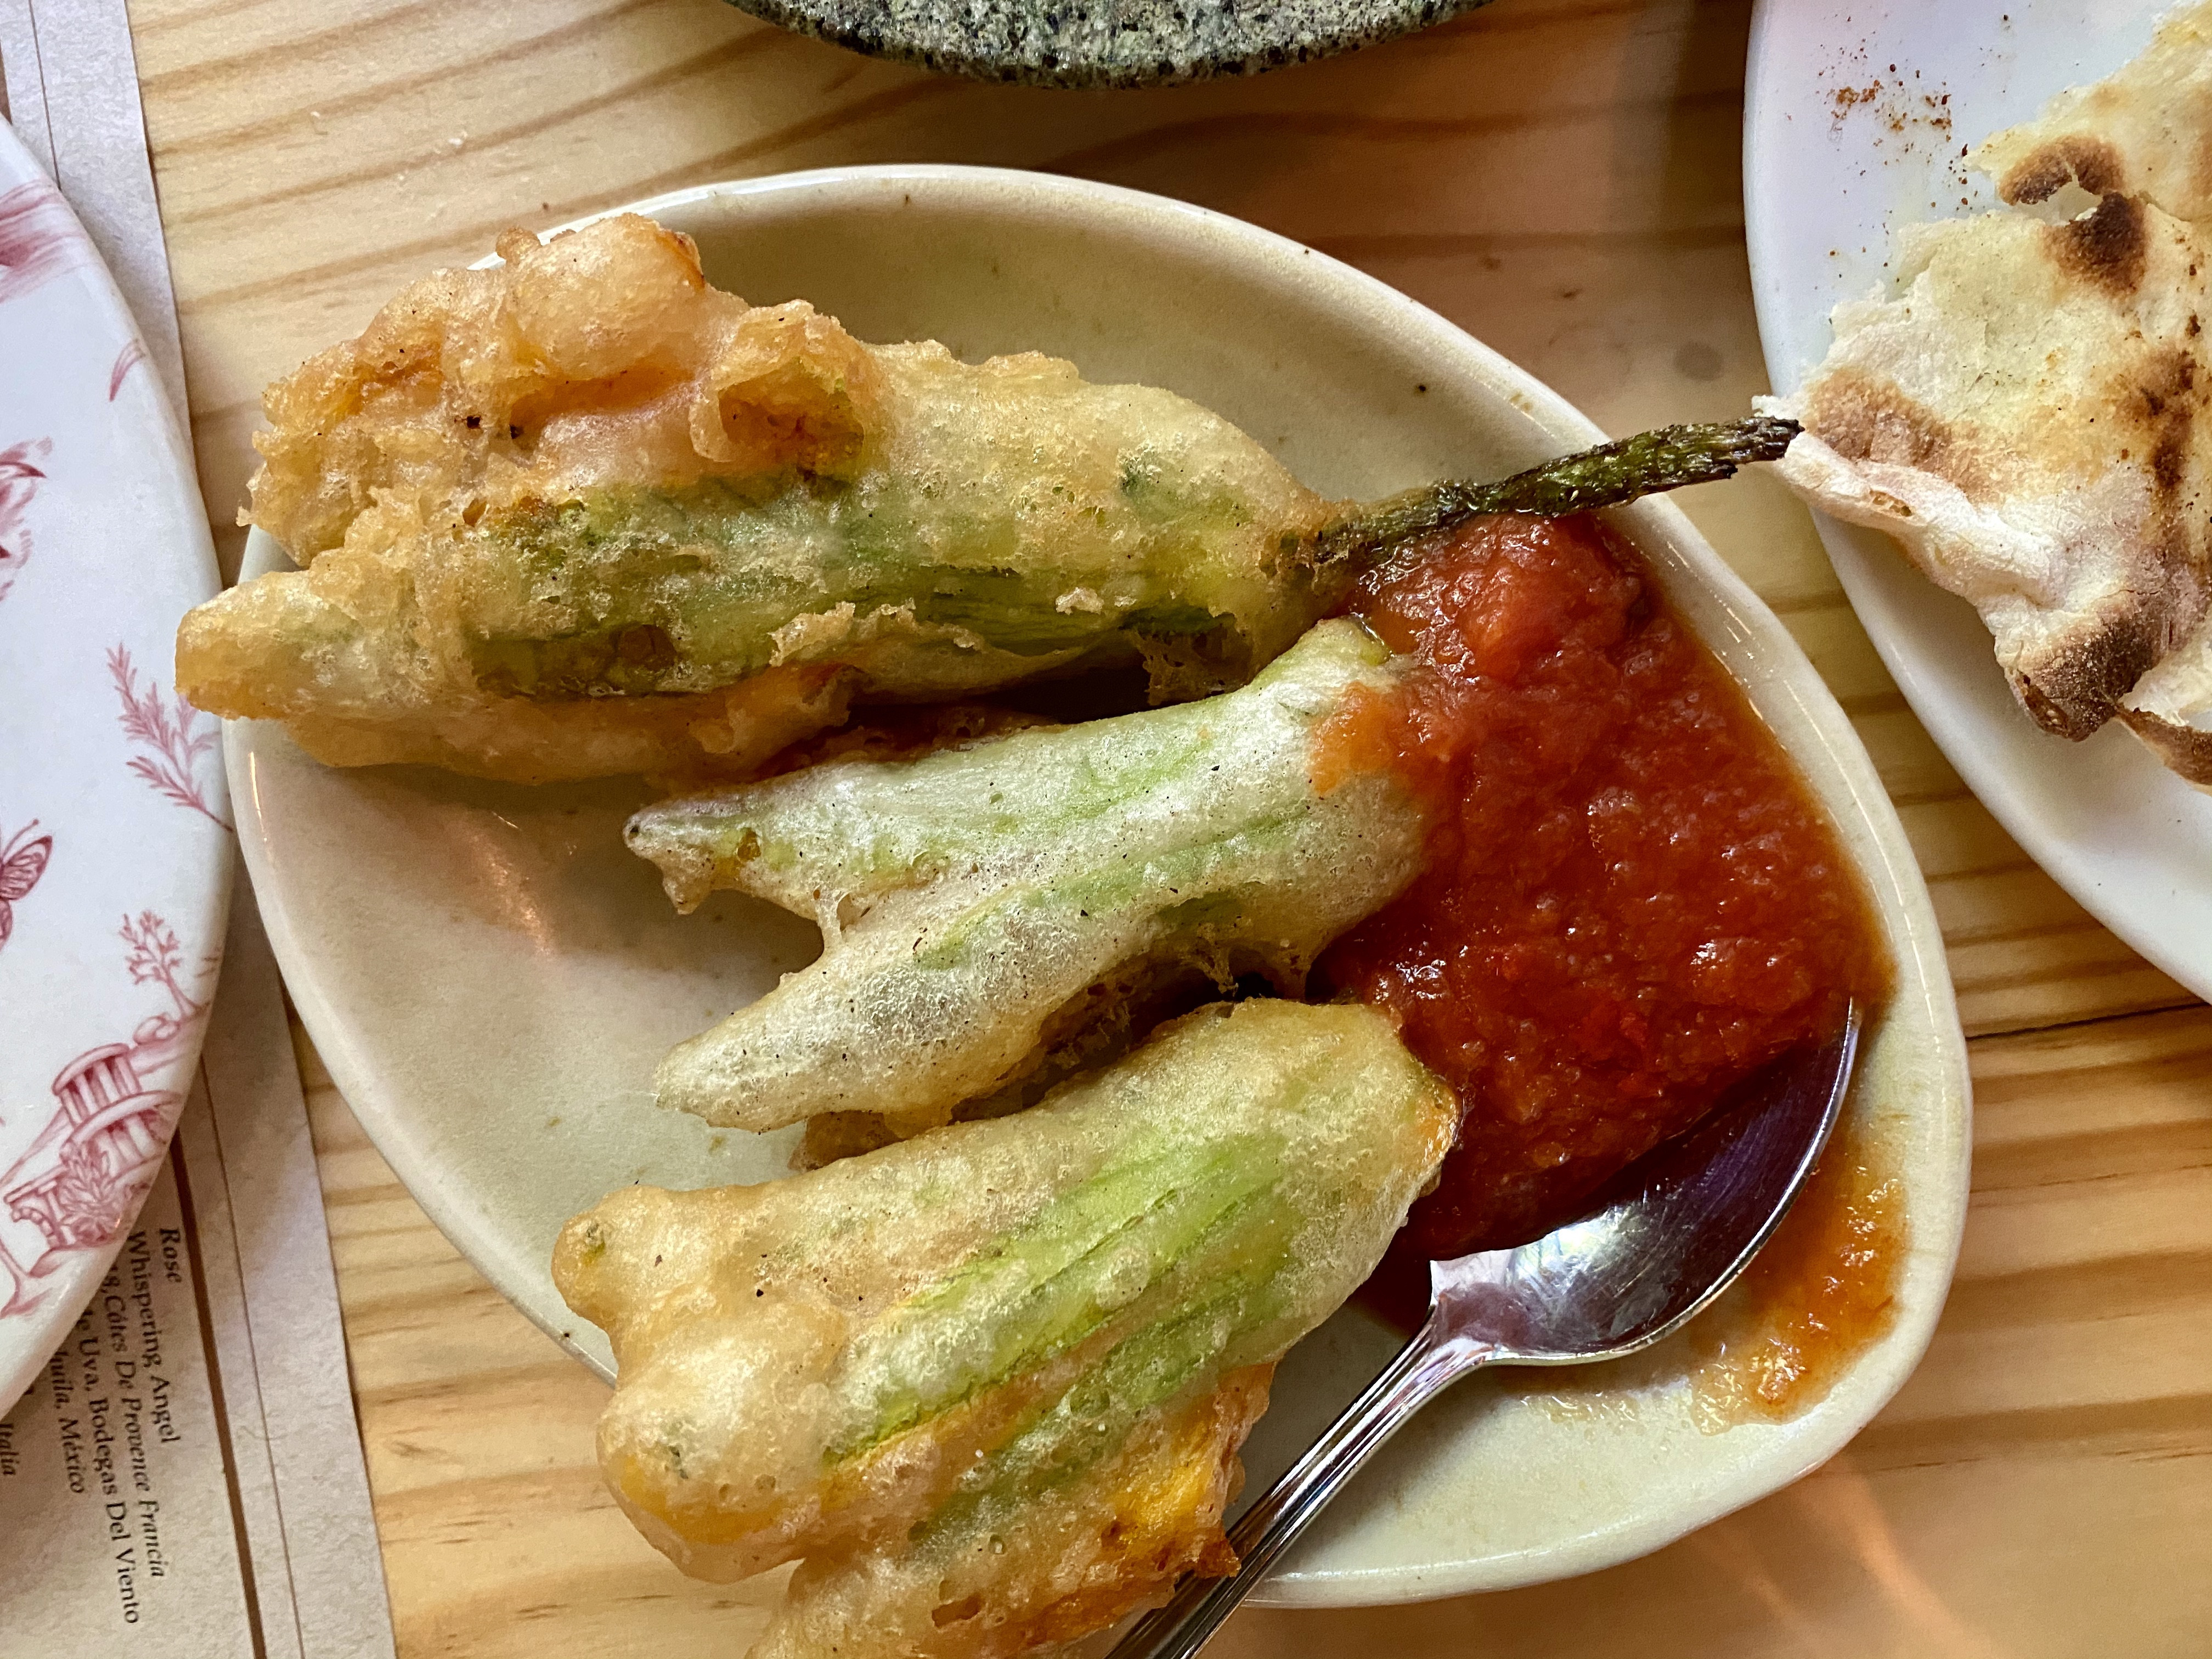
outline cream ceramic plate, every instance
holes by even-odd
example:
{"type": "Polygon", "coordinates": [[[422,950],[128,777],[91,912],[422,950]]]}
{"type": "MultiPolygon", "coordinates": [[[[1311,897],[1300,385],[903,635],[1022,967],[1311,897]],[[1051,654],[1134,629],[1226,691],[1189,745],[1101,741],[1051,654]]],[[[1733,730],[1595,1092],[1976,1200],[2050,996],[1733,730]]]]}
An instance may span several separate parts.
{"type": "Polygon", "coordinates": [[[219,586],[190,453],[116,288],[72,210],[0,121],[0,1415],[4,1413],[61,1342],[106,1273],[159,1170],[197,1056],[215,978],[232,861],[216,722],[173,697],[171,651],[178,618],[219,586]]]}
{"type": "MultiPolygon", "coordinates": [[[[1761,337],[1773,386],[1786,392],[1827,352],[1832,306],[1882,286],[1893,230],[1900,222],[1967,214],[1996,204],[1987,179],[1964,173],[1961,149],[2028,117],[2064,87],[2104,77],[2143,49],[2167,0],[1771,0],[1757,12],[1749,57],[1745,179],[1747,236],[1761,337]]],[[[2200,995],[2212,996],[2212,796],[2191,789],[2116,723],[2079,745],[2042,732],[2016,707],[1972,607],[1924,580],[1879,532],[1818,518],[1820,533],[1855,609],[1907,700],[1960,775],[2024,849],[2087,909],[2146,957],[2200,995]]]]}
{"type": "MultiPolygon", "coordinates": [[[[606,1346],[557,1301],[545,1265],[559,1224],[617,1184],[640,1180],[682,1187],[767,1179],[784,1171],[793,1131],[758,1139],[655,1109],[647,1087],[659,1054],[805,963],[817,947],[811,926],[729,895],[680,920],[617,832],[643,792],[629,783],[534,790],[483,785],[421,770],[332,771],[305,759],[275,726],[240,725],[228,735],[256,885],[297,1005],[333,1073],[385,1155],[447,1235],[523,1310],[604,1374],[606,1346]]],[[[697,239],[710,277],[758,303],[805,295],[867,339],[938,337],[964,358],[1034,347],[1072,357],[1091,379],[1164,384],[1205,402],[1270,443],[1314,487],[1365,497],[1442,475],[1498,475],[1601,435],[1557,396],[1430,312],[1348,267],[1248,226],[1166,200],[1048,176],[950,168],[879,168],[750,181],[659,198],[639,209],[697,239]]],[[[1844,718],[1785,633],[1669,504],[1650,502],[1622,515],[1680,606],[1735,671],[1813,780],[1866,872],[1901,969],[1899,1000],[1870,1054],[1860,1108],[1907,1178],[1913,1235],[1899,1322],[1822,1404],[1791,1425],[1699,1433],[1680,1387],[1656,1387],[1571,1422],[1516,1394],[1512,1379],[1475,1379],[1429,1412],[1361,1479],[1266,1594],[1279,1604],[1398,1601],[1554,1578],[1632,1557],[1775,1489],[1828,1457],[1892,1395],[1923,1349],[1951,1272],[1966,1182],[1967,1108],[1962,1042],[1928,897],[1886,798],[1844,718]]],[[[1381,1364],[1391,1340],[1359,1314],[1343,1314],[1291,1355],[1247,1462],[1263,1481],[1381,1364]]],[[[282,556],[257,537],[248,568],[270,568],[282,556]]]]}

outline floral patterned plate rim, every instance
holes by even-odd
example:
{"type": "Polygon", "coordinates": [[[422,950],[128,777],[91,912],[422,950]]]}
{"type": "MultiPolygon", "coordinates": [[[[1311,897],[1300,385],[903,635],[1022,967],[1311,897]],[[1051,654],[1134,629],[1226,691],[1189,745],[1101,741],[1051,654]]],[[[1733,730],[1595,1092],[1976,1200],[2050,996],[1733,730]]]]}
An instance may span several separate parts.
{"type": "MultiPolygon", "coordinates": [[[[196,1064],[219,960],[234,842],[214,721],[184,705],[172,690],[173,634],[181,612],[217,590],[216,565],[189,449],[116,286],[72,210],[5,125],[0,123],[0,1413],[12,1406],[86,1308],[158,1173],[196,1064]]],[[[109,1312],[100,1340],[133,1342],[137,1314],[125,1298],[109,1312]]]]}

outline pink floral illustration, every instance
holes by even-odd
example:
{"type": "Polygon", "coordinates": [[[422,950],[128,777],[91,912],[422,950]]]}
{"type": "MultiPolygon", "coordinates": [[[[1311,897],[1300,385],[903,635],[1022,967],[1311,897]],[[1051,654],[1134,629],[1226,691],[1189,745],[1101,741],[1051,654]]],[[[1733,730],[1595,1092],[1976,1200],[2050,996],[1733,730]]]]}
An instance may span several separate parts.
{"type": "Polygon", "coordinates": [[[145,361],[146,353],[141,343],[134,338],[124,346],[118,353],[111,369],[107,394],[108,402],[113,402],[131,369],[145,361]]]}
{"type": "Polygon", "coordinates": [[[80,1236],[103,1243],[122,1230],[132,1214],[137,1194],[128,1183],[119,1181],[103,1151],[86,1143],[66,1141],[62,1146],[58,1179],[52,1191],[58,1212],[67,1218],[80,1236]]]}
{"type": "Polygon", "coordinates": [[[44,1241],[44,1251],[26,1266],[0,1240],[0,1320],[29,1312],[46,1298],[45,1279],[73,1253],[103,1247],[125,1229],[158,1172],[169,1130],[182,1100],[179,1091],[149,1087],[144,1079],[171,1066],[184,1055],[207,1004],[191,995],[182,981],[183,951],[173,928],[154,911],[125,918],[119,934],[127,948],[125,964],[134,984],[160,984],[172,1007],[142,1020],[128,1043],[111,1043],[88,1050],[65,1066],[52,1085],[58,1109],[38,1136],[0,1176],[0,1205],[12,1220],[33,1225],[44,1241]]]}
{"type": "Polygon", "coordinates": [[[150,676],[142,692],[128,648],[119,644],[108,652],[108,667],[124,708],[118,720],[132,742],[153,751],[149,756],[133,756],[127,763],[131,770],[173,804],[199,811],[227,831],[232,827],[213,810],[198,780],[199,757],[213,750],[217,741],[216,726],[179,695],[171,705],[150,676]]]}
{"type": "Polygon", "coordinates": [[[151,911],[143,911],[136,920],[125,916],[118,934],[130,948],[127,963],[133,984],[158,982],[165,988],[175,1006],[178,1020],[188,1020],[203,1011],[204,1005],[192,1000],[180,987],[177,975],[181,964],[181,946],[173,931],[163,919],[151,911]]]}
{"type": "Polygon", "coordinates": [[[23,521],[33,498],[47,476],[38,464],[51,451],[51,441],[42,437],[0,448],[0,598],[4,598],[28,558],[31,546],[28,531],[23,521]]]}
{"type": "Polygon", "coordinates": [[[50,859],[53,844],[52,836],[33,836],[40,823],[35,819],[0,844],[0,947],[3,947],[14,931],[13,905],[27,896],[42,875],[50,859]]]}
{"type": "Polygon", "coordinates": [[[60,192],[44,179],[33,179],[0,193],[0,304],[30,292],[73,264],[90,258],[90,248],[60,192]]]}

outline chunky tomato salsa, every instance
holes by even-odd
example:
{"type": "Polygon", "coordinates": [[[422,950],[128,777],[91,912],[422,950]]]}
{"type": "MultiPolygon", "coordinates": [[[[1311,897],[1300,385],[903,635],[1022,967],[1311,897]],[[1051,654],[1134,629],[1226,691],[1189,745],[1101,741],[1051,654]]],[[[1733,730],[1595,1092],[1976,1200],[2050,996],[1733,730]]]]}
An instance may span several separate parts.
{"type": "Polygon", "coordinates": [[[1800,1043],[1833,1033],[1851,996],[1878,996],[1887,970],[1861,892],[1830,827],[1729,676],[1671,611],[1633,554],[1594,519],[1486,518],[1407,550],[1363,580],[1351,608],[1418,666],[1396,694],[1370,696],[1337,717],[1321,753],[1322,775],[1391,763],[1414,781],[1433,813],[1425,872],[1399,900],[1338,941],[1320,963],[1323,985],[1376,1003],[1397,1017],[1409,1048],[1457,1090],[1463,1120],[1438,1188],[1416,1206],[1402,1243],[1432,1258],[1521,1243],[1559,1224],[1623,1166],[1703,1115],[1729,1088],[1800,1043]]]}

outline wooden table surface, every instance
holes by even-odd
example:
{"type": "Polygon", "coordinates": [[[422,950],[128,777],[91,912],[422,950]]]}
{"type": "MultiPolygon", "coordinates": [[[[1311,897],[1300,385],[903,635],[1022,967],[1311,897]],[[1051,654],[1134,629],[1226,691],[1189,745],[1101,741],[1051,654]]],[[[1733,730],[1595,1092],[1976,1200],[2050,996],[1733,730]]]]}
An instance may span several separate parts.
{"type": "MultiPolygon", "coordinates": [[[[1149,94],[1055,94],[934,78],[788,36],[710,0],[131,0],[145,109],[178,297],[204,487],[229,555],[263,383],[344,333],[417,272],[479,257],[506,225],[538,227],[686,183],[834,164],[924,160],[1036,167],[1160,191],[1252,220],[1366,268],[1528,366],[1612,430],[1740,413],[1764,386],[1744,255],[1738,153],[1748,0],[1510,0],[1410,41],[1251,81],[1149,94]]],[[[1486,1597],[1376,1611],[1242,1613],[1214,1650],[1224,1657],[1305,1654],[1839,1657],[2212,1655],[2212,1012],[2132,954],[2035,869],[1963,787],[1904,704],[1846,605],[1804,513],[1768,478],[1686,495],[1683,505],[1794,629],[1853,717],[1899,807],[1935,895],[1972,1047],[1978,1108],[1975,1194],[1956,1287],[1928,1359],[1894,1404],[1841,1455],[1798,1486],[1646,1559],[1582,1580],[1486,1597]]],[[[384,1167],[302,1042],[356,1395],[403,1656],[739,1655],[773,1589],[685,1581],[633,1533],[598,1485],[590,1432],[605,1394],[458,1257],[384,1167]]]]}

